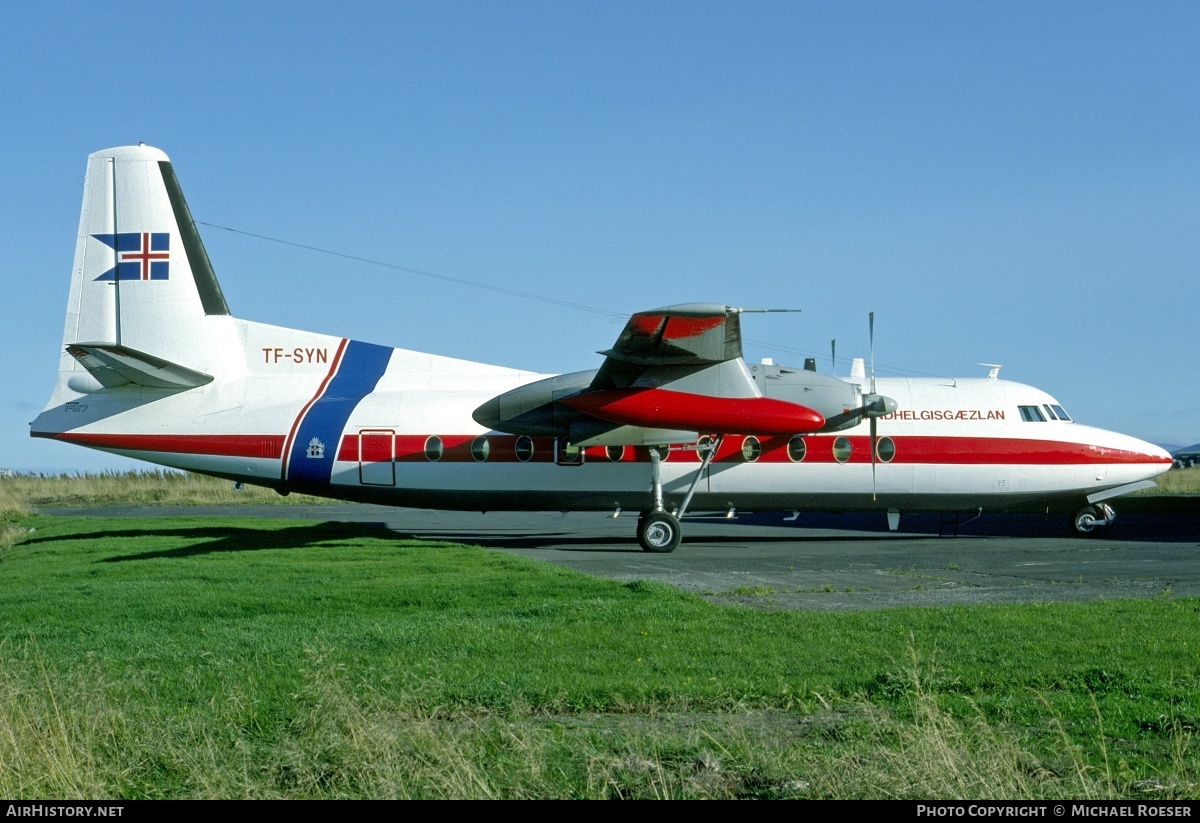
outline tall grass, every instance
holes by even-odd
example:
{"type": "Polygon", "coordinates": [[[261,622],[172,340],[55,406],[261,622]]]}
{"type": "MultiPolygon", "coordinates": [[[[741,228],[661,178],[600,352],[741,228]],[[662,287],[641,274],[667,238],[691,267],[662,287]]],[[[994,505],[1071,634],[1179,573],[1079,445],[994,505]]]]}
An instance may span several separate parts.
{"type": "Polygon", "coordinates": [[[1181,469],[1173,469],[1154,478],[1156,488],[1146,490],[1140,494],[1200,494],[1200,466],[1181,469]]]}
{"type": "Polygon", "coordinates": [[[66,797],[86,798],[112,796],[112,788],[120,783],[120,773],[113,773],[109,753],[123,723],[120,715],[108,702],[105,690],[92,687],[98,678],[94,665],[77,671],[67,677],[49,671],[33,643],[14,650],[8,643],[0,647],[0,775],[0,795],[13,798],[66,797]]]}
{"type": "Polygon", "coordinates": [[[231,481],[185,472],[150,470],[75,475],[65,474],[18,474],[0,477],[0,512],[16,507],[33,508],[60,508],[114,505],[159,505],[268,504],[289,505],[321,502],[320,498],[299,494],[282,496],[270,489],[247,485],[236,491],[231,481]]]}
{"type": "MultiPolygon", "coordinates": [[[[288,719],[273,733],[244,724],[244,693],[215,698],[217,723],[168,711],[136,714],[119,706],[121,689],[90,662],[64,677],[50,674],[33,643],[0,649],[0,685],[7,697],[0,704],[0,795],[12,798],[119,798],[142,797],[247,798],[697,798],[1117,799],[1132,794],[1106,770],[1087,766],[1077,752],[1080,747],[1058,724],[1062,750],[1051,760],[1034,754],[1014,730],[986,721],[982,712],[950,713],[922,674],[917,652],[896,677],[906,683],[898,709],[885,709],[863,696],[823,700],[823,710],[810,715],[754,711],[633,716],[624,713],[548,716],[529,711],[508,714],[433,711],[351,687],[349,672],[320,652],[308,652],[303,686],[294,696],[288,719]]],[[[1153,782],[1154,797],[1191,797],[1200,786],[1184,735],[1174,771],[1153,782]]]]}

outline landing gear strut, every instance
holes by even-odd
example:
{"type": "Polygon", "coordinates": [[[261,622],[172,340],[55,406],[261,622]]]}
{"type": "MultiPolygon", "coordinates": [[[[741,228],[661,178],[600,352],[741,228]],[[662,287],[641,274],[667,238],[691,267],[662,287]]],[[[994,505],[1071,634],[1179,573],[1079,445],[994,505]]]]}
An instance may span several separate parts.
{"type": "Polygon", "coordinates": [[[708,447],[682,503],[674,515],[664,510],[661,476],[661,465],[662,457],[657,447],[651,447],[650,452],[652,468],[652,509],[641,513],[638,521],[637,534],[640,545],[644,551],[660,553],[673,552],[681,542],[682,534],[680,520],[684,515],[704,474],[723,441],[723,435],[719,435],[708,447]]]}

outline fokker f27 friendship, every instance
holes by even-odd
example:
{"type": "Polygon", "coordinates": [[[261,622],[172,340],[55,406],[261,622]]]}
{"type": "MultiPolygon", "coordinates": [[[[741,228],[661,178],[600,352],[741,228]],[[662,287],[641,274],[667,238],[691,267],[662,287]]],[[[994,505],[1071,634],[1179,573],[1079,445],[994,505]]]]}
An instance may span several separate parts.
{"type": "Polygon", "coordinates": [[[89,156],[58,378],[51,400],[31,426],[32,434],[235,481],[350,500],[443,509],[637,512],[639,542],[646,551],[670,552],[681,542],[680,520],[689,511],[881,511],[894,526],[902,511],[971,511],[1037,500],[1078,505],[1074,526],[1083,533],[1112,521],[1109,498],[1143,487],[1172,464],[1166,451],[1138,439],[1074,423],[1055,399],[1039,389],[996,378],[878,379],[858,361],[849,379],[766,363],[747,365],[742,356],[739,309],[717,304],[688,304],[634,313],[597,370],[548,376],[251,322],[232,317],[166,154],[141,144],[101,151],[89,156]]]}

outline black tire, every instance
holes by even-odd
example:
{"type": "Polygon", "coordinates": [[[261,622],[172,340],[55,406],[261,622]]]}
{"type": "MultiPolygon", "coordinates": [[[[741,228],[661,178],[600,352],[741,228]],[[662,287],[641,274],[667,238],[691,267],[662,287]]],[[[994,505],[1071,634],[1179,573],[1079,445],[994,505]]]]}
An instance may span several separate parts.
{"type": "Polygon", "coordinates": [[[666,512],[643,513],[638,522],[638,539],[643,551],[658,553],[668,553],[674,551],[680,543],[682,535],[680,523],[677,518],[666,512]]]}
{"type": "Polygon", "coordinates": [[[1097,526],[1097,522],[1104,519],[1100,511],[1095,506],[1086,506],[1081,508],[1073,515],[1072,526],[1076,534],[1080,536],[1089,536],[1095,533],[1097,526]]]}

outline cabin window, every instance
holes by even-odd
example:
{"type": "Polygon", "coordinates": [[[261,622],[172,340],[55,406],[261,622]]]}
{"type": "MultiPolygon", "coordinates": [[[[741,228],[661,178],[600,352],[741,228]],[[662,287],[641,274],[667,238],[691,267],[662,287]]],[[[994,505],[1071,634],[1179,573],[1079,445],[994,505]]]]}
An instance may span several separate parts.
{"type": "Polygon", "coordinates": [[[697,442],[695,452],[698,460],[702,462],[713,447],[714,441],[712,437],[708,435],[703,435],[697,442]]]}
{"type": "Polygon", "coordinates": [[[563,439],[557,442],[557,462],[564,464],[573,464],[583,462],[583,450],[578,446],[563,439]]]}
{"type": "Polygon", "coordinates": [[[1027,422],[1046,422],[1046,418],[1041,409],[1037,406],[1018,406],[1022,419],[1027,422]]]}
{"type": "Polygon", "coordinates": [[[894,442],[890,437],[884,436],[878,440],[876,447],[876,456],[879,461],[885,463],[889,463],[894,459],[896,452],[894,442]]]}
{"type": "Polygon", "coordinates": [[[789,459],[793,462],[802,462],[806,454],[806,442],[802,436],[796,435],[789,440],[788,447],[788,453],[789,459]]]}
{"type": "Polygon", "coordinates": [[[520,436],[515,443],[515,453],[518,460],[522,462],[527,462],[532,459],[534,452],[534,444],[532,438],[528,436],[520,436]]]}
{"type": "Polygon", "coordinates": [[[839,436],[833,443],[832,450],[835,460],[840,463],[844,463],[848,461],[851,455],[852,449],[850,441],[845,436],[839,436]]]}
{"type": "Polygon", "coordinates": [[[1060,421],[1072,422],[1072,418],[1067,414],[1061,405],[1056,404],[1052,404],[1051,408],[1052,408],[1060,421]]]}
{"type": "Polygon", "coordinates": [[[435,435],[427,438],[424,445],[424,453],[427,460],[431,462],[436,462],[440,460],[443,455],[443,444],[440,438],[435,435]]]}
{"type": "Polygon", "coordinates": [[[666,445],[658,445],[649,447],[649,451],[656,452],[659,456],[660,461],[664,463],[668,461],[670,456],[670,448],[666,445]]]}
{"type": "Polygon", "coordinates": [[[748,436],[743,439],[741,450],[743,458],[748,462],[756,462],[761,453],[761,446],[759,440],[753,436],[748,436]]]}
{"type": "Polygon", "coordinates": [[[623,459],[625,451],[625,446],[607,446],[605,449],[607,459],[612,462],[619,462],[623,459]]]}
{"type": "Polygon", "coordinates": [[[490,452],[490,444],[486,436],[481,435],[474,439],[471,446],[471,453],[474,460],[478,462],[483,462],[488,459],[490,452]]]}

